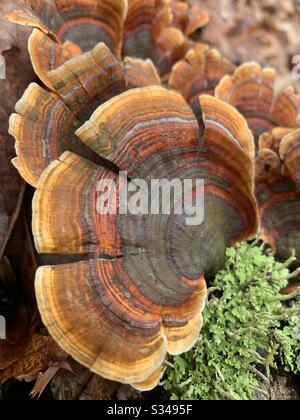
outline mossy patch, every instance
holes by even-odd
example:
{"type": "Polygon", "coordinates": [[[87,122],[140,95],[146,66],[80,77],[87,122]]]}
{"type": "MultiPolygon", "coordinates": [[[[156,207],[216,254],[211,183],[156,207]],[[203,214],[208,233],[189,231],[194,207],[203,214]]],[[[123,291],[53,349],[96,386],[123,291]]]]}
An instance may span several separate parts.
{"type": "Polygon", "coordinates": [[[227,250],[225,267],[217,274],[209,291],[208,301],[204,313],[204,325],[198,341],[192,350],[183,355],[170,358],[168,362],[163,383],[164,388],[171,394],[171,399],[207,400],[268,398],[267,389],[272,380],[272,373],[281,366],[287,371],[295,373],[300,372],[300,308],[299,297],[297,293],[287,296],[280,293],[281,289],[287,285],[288,279],[295,274],[290,273],[288,267],[293,258],[283,264],[275,260],[273,254],[265,255],[261,247],[244,243],[227,250]]]}

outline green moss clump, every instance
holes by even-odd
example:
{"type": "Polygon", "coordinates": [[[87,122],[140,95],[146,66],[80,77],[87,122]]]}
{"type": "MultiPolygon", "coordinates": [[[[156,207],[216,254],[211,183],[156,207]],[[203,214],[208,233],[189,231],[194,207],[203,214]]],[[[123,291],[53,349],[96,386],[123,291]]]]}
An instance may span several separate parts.
{"type": "Polygon", "coordinates": [[[272,369],[276,369],[281,365],[287,371],[300,372],[300,307],[297,295],[284,296],[279,292],[287,283],[287,279],[293,276],[287,268],[294,258],[284,264],[276,262],[273,255],[264,255],[261,248],[244,243],[232,248],[228,249],[225,266],[217,275],[209,292],[209,296],[204,315],[204,325],[198,341],[192,350],[183,355],[174,357],[168,361],[163,384],[164,388],[171,393],[171,399],[206,400],[231,399],[249,399],[269,396],[266,391],[271,379],[272,369]]]}

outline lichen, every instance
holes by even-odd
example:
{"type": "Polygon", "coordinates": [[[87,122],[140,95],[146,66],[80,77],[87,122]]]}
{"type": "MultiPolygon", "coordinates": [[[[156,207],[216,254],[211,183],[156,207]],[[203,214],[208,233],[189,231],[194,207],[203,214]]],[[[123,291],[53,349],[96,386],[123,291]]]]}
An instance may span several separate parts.
{"type": "Polygon", "coordinates": [[[185,354],[168,360],[164,379],[162,385],[170,394],[172,399],[207,400],[268,398],[267,390],[272,381],[272,374],[281,366],[286,372],[300,373],[300,305],[298,292],[288,296],[280,293],[281,289],[287,285],[288,279],[297,273],[290,273],[288,267],[295,258],[291,257],[286,263],[277,262],[272,253],[263,253],[263,245],[242,243],[235,247],[227,249],[225,266],[216,276],[209,290],[209,295],[204,315],[204,326],[197,342],[193,349],[185,354]]]}

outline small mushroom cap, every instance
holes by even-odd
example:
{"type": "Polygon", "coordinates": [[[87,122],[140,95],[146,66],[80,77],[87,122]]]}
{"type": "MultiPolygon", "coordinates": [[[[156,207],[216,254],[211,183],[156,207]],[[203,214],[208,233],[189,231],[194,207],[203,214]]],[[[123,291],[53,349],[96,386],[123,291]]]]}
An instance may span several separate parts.
{"type": "Polygon", "coordinates": [[[185,1],[172,0],[171,3],[172,13],[173,17],[172,21],[172,25],[180,29],[187,35],[192,35],[196,31],[200,29],[208,23],[210,19],[208,14],[204,11],[196,4],[192,5],[189,1],[185,2],[185,1]]]}
{"type": "Polygon", "coordinates": [[[56,94],[46,91],[35,83],[31,83],[26,90],[23,96],[16,105],[16,114],[12,114],[9,123],[9,131],[16,141],[15,145],[17,156],[12,162],[18,170],[22,177],[32,186],[36,186],[39,178],[44,169],[58,156],[66,149],[72,150],[74,145],[80,146],[79,141],[74,134],[74,127],[81,125],[75,116],[56,94]]]}
{"type": "Polygon", "coordinates": [[[283,129],[279,129],[275,134],[271,133],[264,138],[260,139],[260,146],[269,145],[271,148],[260,148],[258,154],[256,161],[256,195],[259,206],[259,210],[261,231],[261,237],[274,248],[280,258],[285,259],[289,257],[293,249],[296,251],[297,261],[299,265],[300,235],[300,192],[299,188],[300,166],[300,129],[293,130],[288,129],[285,134],[283,129]],[[280,141],[280,132],[282,135],[280,141]]]}
{"type": "MultiPolygon", "coordinates": [[[[10,21],[24,26],[28,26],[34,28],[36,28],[43,32],[51,38],[55,42],[60,43],[59,39],[55,33],[55,28],[47,19],[47,14],[40,16],[37,10],[41,9],[32,8],[30,3],[28,6],[11,12],[6,15],[6,18],[10,21]],[[44,19],[48,21],[45,22],[44,19]]],[[[61,25],[63,23],[59,15],[57,13],[55,21],[58,20],[61,25]]],[[[44,2],[48,5],[49,3],[44,2]]],[[[38,2],[35,3],[38,4],[38,2]]]]}
{"type": "Polygon", "coordinates": [[[220,55],[217,50],[209,48],[207,45],[198,43],[194,45],[194,47],[188,51],[184,59],[179,61],[173,66],[169,81],[171,87],[182,94],[194,111],[198,117],[201,115],[201,111],[199,107],[199,102],[198,98],[200,94],[214,94],[214,89],[225,74],[231,74],[234,70],[234,65],[220,55]]]}
{"type": "Polygon", "coordinates": [[[33,67],[37,75],[46,86],[52,89],[52,85],[48,77],[48,72],[56,69],[62,65],[68,60],[86,51],[93,49],[100,41],[104,42],[116,56],[120,57],[122,40],[123,26],[127,13],[127,0],[103,0],[99,2],[91,0],[77,0],[73,2],[63,0],[51,1],[42,0],[40,1],[26,0],[23,8],[6,15],[10,21],[35,28],[29,40],[29,50],[33,67]]]}
{"type": "Polygon", "coordinates": [[[143,87],[153,85],[160,85],[161,81],[156,68],[150,59],[143,60],[135,58],[129,57],[125,57],[123,61],[123,65],[125,76],[126,84],[128,88],[143,87]]]}
{"type": "Polygon", "coordinates": [[[268,68],[262,69],[256,62],[251,62],[243,64],[237,68],[232,76],[224,76],[217,87],[215,92],[217,97],[229,103],[237,108],[246,119],[257,141],[260,135],[271,130],[275,127],[289,127],[296,128],[298,124],[297,119],[300,109],[300,97],[296,95],[292,87],[288,87],[276,96],[274,90],[274,81],[276,74],[274,69],[268,68]]]}
{"type": "Polygon", "coordinates": [[[172,26],[172,14],[170,0],[130,0],[128,7],[128,13],[124,28],[123,47],[123,56],[127,56],[136,57],[144,59],[150,58],[158,70],[160,76],[166,78],[169,73],[174,62],[184,55],[188,47],[184,34],[181,30],[172,26]]]}
{"type": "Polygon", "coordinates": [[[275,127],[275,128],[268,132],[263,133],[259,138],[259,142],[258,143],[259,149],[270,149],[275,152],[278,153],[280,144],[283,137],[295,130],[293,128],[279,127],[275,127]]]}
{"type": "MultiPolygon", "coordinates": [[[[300,194],[298,189],[286,179],[281,179],[267,188],[261,185],[257,186],[257,196],[260,201],[259,205],[261,232],[261,238],[275,249],[278,256],[284,260],[290,257],[294,249],[299,256],[300,244],[300,221],[299,217],[300,211],[300,194]],[[281,193],[277,193],[277,189],[282,189],[281,193]]],[[[299,257],[296,264],[299,265],[299,257]]]]}
{"type": "Polygon", "coordinates": [[[48,73],[48,77],[53,87],[70,110],[82,121],[89,117],[95,108],[108,99],[126,89],[125,84],[122,66],[119,60],[117,60],[106,45],[101,42],[94,49],[72,59],[67,62],[59,68],[48,73]]]}
{"type": "Polygon", "coordinates": [[[252,159],[254,159],[255,153],[255,148],[252,134],[245,120],[233,106],[229,106],[222,101],[219,101],[212,97],[207,95],[203,95],[199,97],[204,120],[206,127],[211,125],[217,127],[218,125],[227,132],[228,136],[232,142],[239,146],[239,148],[243,150],[245,154],[252,159]]]}
{"type": "Polygon", "coordinates": [[[81,48],[77,45],[70,41],[67,41],[62,44],[55,42],[43,32],[37,29],[34,29],[29,39],[28,47],[31,59],[32,65],[36,74],[45,85],[51,89],[54,89],[49,79],[48,74],[51,70],[58,68],[70,59],[81,54],[82,52],[81,48]]]}
{"type": "Polygon", "coordinates": [[[279,154],[281,159],[284,163],[284,168],[283,170],[286,175],[296,182],[300,182],[300,129],[297,129],[288,134],[284,136],[280,144],[279,150],[279,154]]]}
{"type": "Polygon", "coordinates": [[[281,174],[281,162],[279,157],[277,153],[273,150],[266,148],[260,148],[257,154],[256,161],[255,174],[257,183],[262,179],[266,180],[272,175],[277,175],[277,176],[281,174]]]}

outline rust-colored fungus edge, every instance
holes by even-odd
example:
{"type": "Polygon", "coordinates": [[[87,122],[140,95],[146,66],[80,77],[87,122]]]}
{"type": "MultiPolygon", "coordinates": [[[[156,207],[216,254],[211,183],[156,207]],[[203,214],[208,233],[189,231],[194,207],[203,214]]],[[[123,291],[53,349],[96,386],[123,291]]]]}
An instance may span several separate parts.
{"type": "Polygon", "coordinates": [[[209,48],[209,46],[205,44],[197,43],[186,53],[185,57],[174,65],[169,80],[169,84],[171,88],[181,93],[191,107],[194,111],[196,115],[201,115],[198,96],[202,94],[207,94],[214,95],[214,90],[224,75],[232,74],[235,70],[235,66],[222,56],[220,54],[217,50],[209,48]]]}
{"type": "Polygon", "coordinates": [[[297,259],[297,264],[299,264],[300,239],[300,190],[299,186],[300,178],[300,129],[288,129],[278,128],[260,137],[259,142],[260,147],[256,159],[256,194],[259,210],[261,237],[275,249],[278,256],[283,259],[289,258],[294,249],[297,259]]]}
{"type": "Polygon", "coordinates": [[[266,68],[262,69],[259,64],[252,62],[242,64],[236,69],[233,75],[224,76],[216,88],[215,93],[216,97],[229,103],[235,107],[245,118],[254,135],[256,142],[258,141],[260,135],[271,130],[276,127],[290,127],[295,128],[299,125],[298,116],[300,109],[300,96],[296,94],[292,86],[286,88],[276,95],[274,87],[274,83],[276,75],[276,71],[271,68],[266,68]]]}
{"type": "Polygon", "coordinates": [[[62,65],[67,60],[92,49],[100,42],[104,42],[116,57],[120,59],[127,56],[144,59],[151,59],[162,77],[167,78],[174,63],[182,58],[192,43],[188,38],[190,34],[208,22],[208,15],[196,6],[186,5],[182,8],[182,2],[166,0],[103,0],[99,1],[83,0],[76,0],[71,2],[67,0],[24,0],[23,7],[8,14],[7,19],[13,22],[35,28],[29,40],[29,50],[34,70],[47,87],[52,88],[47,76],[48,72],[62,65]]]}

